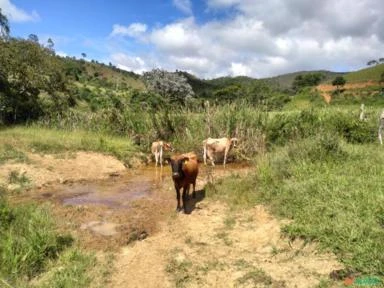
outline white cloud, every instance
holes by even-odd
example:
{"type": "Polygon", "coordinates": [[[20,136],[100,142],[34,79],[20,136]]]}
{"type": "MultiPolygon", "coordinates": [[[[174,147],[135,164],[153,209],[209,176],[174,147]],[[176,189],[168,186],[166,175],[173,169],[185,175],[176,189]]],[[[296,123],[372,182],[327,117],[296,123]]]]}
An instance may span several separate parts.
{"type": "Polygon", "coordinates": [[[122,53],[115,53],[111,55],[111,59],[113,63],[117,63],[116,65],[117,67],[128,71],[132,71],[139,74],[143,73],[145,71],[151,70],[151,69],[145,62],[141,57],[135,56],[130,56],[126,54],[122,53]]]}
{"type": "Polygon", "coordinates": [[[62,51],[56,51],[56,55],[63,57],[67,57],[68,55],[68,54],[62,51]]]}
{"type": "Polygon", "coordinates": [[[163,27],[159,29],[155,29],[150,36],[150,40],[157,48],[163,52],[167,52],[171,54],[186,55],[195,55],[202,45],[204,45],[201,40],[199,33],[195,28],[194,22],[192,18],[189,18],[183,21],[170,24],[163,27]]]}
{"type": "Polygon", "coordinates": [[[113,29],[111,33],[111,36],[121,35],[124,36],[137,37],[141,35],[147,31],[147,25],[142,23],[133,23],[128,26],[123,26],[118,24],[114,24],[113,27],[113,29]]]}
{"type": "Polygon", "coordinates": [[[40,20],[40,17],[36,11],[33,11],[29,13],[17,7],[8,0],[0,0],[0,9],[1,7],[3,13],[7,16],[10,21],[19,22],[37,21],[40,20]]]}
{"type": "Polygon", "coordinates": [[[179,9],[183,12],[189,15],[192,14],[192,4],[190,0],[173,0],[173,4],[179,9]]]}
{"type": "MultiPolygon", "coordinates": [[[[367,60],[383,57],[384,45],[383,19],[384,11],[384,0],[341,0],[337,1],[327,0],[315,3],[305,0],[274,0],[266,1],[244,0],[207,0],[207,15],[214,14],[219,10],[224,11],[219,16],[205,22],[197,22],[194,16],[153,27],[140,30],[140,35],[147,40],[144,44],[150,54],[140,53],[140,59],[145,63],[140,65],[141,69],[161,63],[162,68],[172,71],[177,69],[188,71],[200,77],[209,78],[226,75],[245,75],[255,77],[266,77],[303,70],[333,69],[338,66],[353,70],[364,67],[367,60]]],[[[123,36],[132,36],[132,34],[121,32],[123,36]]]]}
{"type": "Polygon", "coordinates": [[[242,63],[231,63],[231,67],[230,69],[232,73],[230,74],[233,76],[242,76],[249,75],[251,71],[251,69],[246,65],[242,63]]]}

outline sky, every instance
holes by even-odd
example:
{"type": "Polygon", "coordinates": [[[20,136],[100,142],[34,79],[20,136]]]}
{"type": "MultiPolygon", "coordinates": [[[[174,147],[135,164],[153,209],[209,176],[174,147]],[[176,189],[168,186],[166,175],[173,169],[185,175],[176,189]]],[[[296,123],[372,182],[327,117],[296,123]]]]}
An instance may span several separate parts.
{"type": "Polygon", "coordinates": [[[82,53],[86,53],[86,60],[95,60],[141,74],[156,68],[164,69],[170,71],[180,70],[189,72],[200,78],[209,79],[225,76],[248,76],[256,78],[264,78],[297,71],[310,70],[329,70],[337,72],[353,71],[366,67],[367,61],[384,57],[384,0],[378,0],[262,0],[86,0],[0,0],[0,8],[8,18],[11,30],[11,36],[26,38],[31,34],[36,34],[44,46],[50,37],[55,44],[54,49],[58,55],[80,58],[82,53]]]}

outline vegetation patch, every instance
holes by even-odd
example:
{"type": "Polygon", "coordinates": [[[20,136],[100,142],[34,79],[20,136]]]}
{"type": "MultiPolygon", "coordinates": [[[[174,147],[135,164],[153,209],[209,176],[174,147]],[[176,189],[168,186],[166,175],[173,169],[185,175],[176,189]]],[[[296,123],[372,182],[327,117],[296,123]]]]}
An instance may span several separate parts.
{"type": "Polygon", "coordinates": [[[44,271],[48,260],[56,258],[61,251],[72,244],[73,238],[67,235],[60,235],[56,234],[51,216],[48,212],[47,207],[38,207],[35,205],[19,205],[15,207],[10,206],[4,198],[0,198],[0,205],[0,278],[9,283],[21,283],[25,278],[29,279],[44,271]]]}

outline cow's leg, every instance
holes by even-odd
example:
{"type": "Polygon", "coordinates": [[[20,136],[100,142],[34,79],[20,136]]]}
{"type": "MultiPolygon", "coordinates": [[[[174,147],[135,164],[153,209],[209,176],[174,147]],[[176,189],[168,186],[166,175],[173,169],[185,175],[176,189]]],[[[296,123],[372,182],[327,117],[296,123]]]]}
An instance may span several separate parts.
{"type": "Polygon", "coordinates": [[[227,146],[224,153],[224,158],[223,163],[225,169],[227,157],[229,149],[227,146]]]}
{"type": "Polygon", "coordinates": [[[382,128],[383,128],[381,124],[379,127],[378,136],[380,144],[382,145],[382,128]]]}
{"type": "Polygon", "coordinates": [[[192,196],[195,200],[196,196],[196,192],[195,189],[196,183],[196,179],[193,183],[193,191],[192,196]]]}
{"type": "Polygon", "coordinates": [[[155,159],[156,163],[155,166],[158,166],[159,157],[159,153],[157,150],[155,153],[155,159]]]}
{"type": "Polygon", "coordinates": [[[213,152],[211,151],[207,151],[208,156],[211,162],[212,166],[215,166],[213,155],[213,152]]]}
{"type": "Polygon", "coordinates": [[[181,209],[181,204],[180,199],[181,201],[180,196],[180,189],[176,187],[175,186],[176,192],[177,203],[177,207],[176,211],[181,211],[182,207],[181,209]]]}
{"type": "Polygon", "coordinates": [[[161,145],[159,155],[160,166],[163,166],[162,156],[163,154],[163,148],[161,145]]]}
{"type": "Polygon", "coordinates": [[[189,185],[185,187],[183,187],[183,192],[182,197],[183,205],[184,213],[186,213],[186,207],[187,197],[188,189],[189,185]]]}
{"type": "Polygon", "coordinates": [[[185,199],[188,200],[189,200],[189,195],[190,185],[189,184],[187,185],[185,191],[186,189],[186,194],[185,199]]]}
{"type": "Polygon", "coordinates": [[[208,164],[206,163],[207,157],[207,150],[206,145],[204,145],[203,152],[204,165],[208,164]]]}

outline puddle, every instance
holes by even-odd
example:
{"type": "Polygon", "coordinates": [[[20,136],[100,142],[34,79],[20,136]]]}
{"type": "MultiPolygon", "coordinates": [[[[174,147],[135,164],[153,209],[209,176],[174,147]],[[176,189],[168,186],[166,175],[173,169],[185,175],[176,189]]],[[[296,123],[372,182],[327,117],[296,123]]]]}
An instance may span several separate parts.
{"type": "Polygon", "coordinates": [[[133,172],[129,172],[121,177],[114,177],[110,179],[91,183],[77,183],[57,189],[54,194],[59,198],[64,205],[87,205],[91,204],[102,205],[112,208],[129,208],[133,201],[143,198],[156,198],[158,195],[157,191],[160,190],[165,183],[165,177],[170,174],[170,168],[145,167],[137,170],[133,172]]]}
{"type": "MultiPolygon", "coordinates": [[[[133,171],[127,171],[127,173],[118,177],[112,177],[107,180],[59,185],[51,188],[40,195],[40,197],[57,199],[64,205],[102,205],[109,208],[120,209],[129,209],[133,202],[142,198],[159,200],[161,198],[174,199],[174,190],[171,176],[171,170],[169,166],[159,167],[151,166],[137,169],[133,171]]],[[[225,168],[221,165],[216,165],[214,168],[209,165],[200,164],[200,170],[197,182],[198,186],[203,186],[208,181],[214,181],[214,179],[235,173],[248,170],[250,168],[242,163],[231,163],[225,168]]]]}

